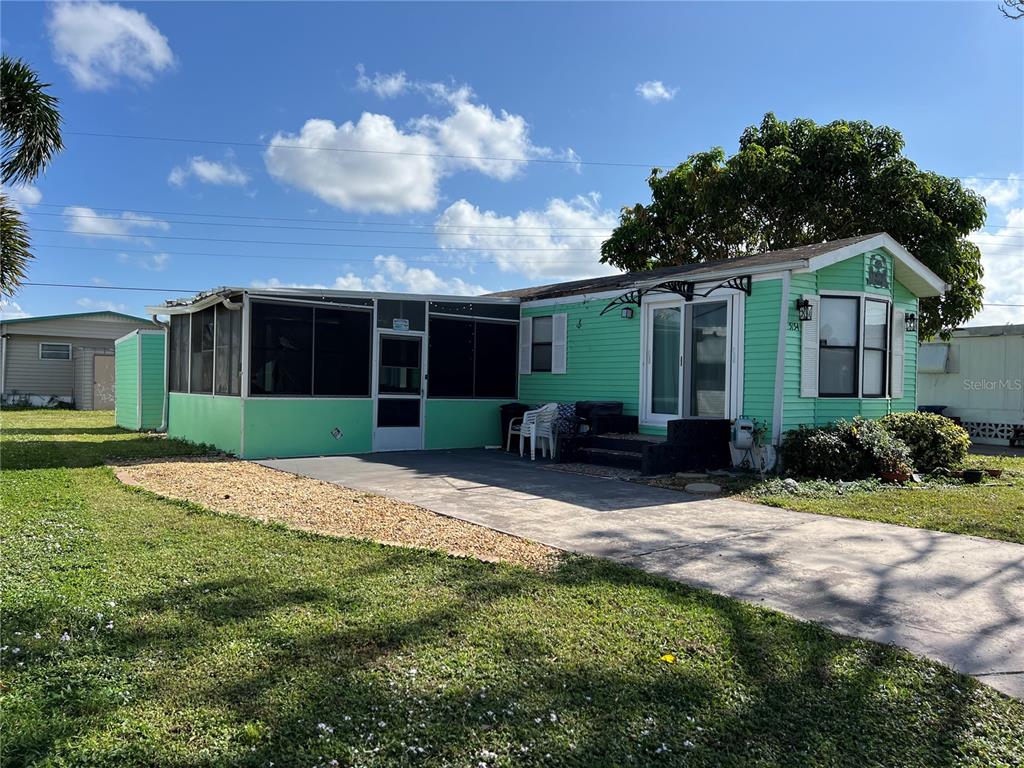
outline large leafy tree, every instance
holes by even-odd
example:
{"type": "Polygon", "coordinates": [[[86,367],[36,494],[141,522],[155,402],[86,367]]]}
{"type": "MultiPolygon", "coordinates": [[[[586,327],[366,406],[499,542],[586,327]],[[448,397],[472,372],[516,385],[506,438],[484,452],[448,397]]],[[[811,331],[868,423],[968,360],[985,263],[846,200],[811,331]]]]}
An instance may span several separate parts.
{"type": "Polygon", "coordinates": [[[822,126],[806,118],[784,123],[769,112],[759,125],[744,130],[736,154],[727,158],[721,147],[695,154],[670,172],[654,168],[648,179],[652,202],[622,209],[619,225],[602,247],[602,261],[629,270],[704,262],[883,231],[891,235],[951,286],[944,297],[921,300],[921,333],[929,337],[966,322],[981,309],[982,296],[980,251],[966,236],[985,224],[985,200],[956,179],[921,170],[903,155],[904,141],[898,130],[861,121],[838,121],[822,126]]]}
{"type": "MultiPolygon", "coordinates": [[[[35,72],[25,62],[3,55],[0,59],[0,167],[0,180],[4,184],[29,184],[41,174],[54,156],[63,148],[58,99],[44,90],[50,85],[40,82],[35,72]]],[[[28,233],[18,209],[5,194],[0,193],[0,296],[13,294],[25,278],[28,264],[32,258],[28,233]]]]}

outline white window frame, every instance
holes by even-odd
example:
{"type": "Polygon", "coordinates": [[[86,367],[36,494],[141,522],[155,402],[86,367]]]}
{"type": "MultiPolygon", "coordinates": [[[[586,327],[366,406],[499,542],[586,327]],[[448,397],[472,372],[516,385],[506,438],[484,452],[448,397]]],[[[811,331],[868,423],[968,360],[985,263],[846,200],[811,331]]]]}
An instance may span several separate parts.
{"type": "Polygon", "coordinates": [[[685,346],[687,330],[686,306],[712,302],[725,302],[727,311],[727,336],[725,412],[722,418],[733,419],[740,415],[742,391],[742,356],[740,352],[742,345],[743,301],[738,300],[739,293],[730,289],[721,293],[717,291],[707,297],[696,297],[688,303],[679,296],[645,298],[641,307],[641,319],[639,423],[644,426],[665,427],[669,421],[680,419],[707,418],[690,415],[687,401],[689,364],[685,357],[685,346]],[[678,402],[680,411],[676,414],[653,413],[650,390],[652,363],[651,317],[656,308],[680,307],[680,368],[678,402]]]}
{"type": "Polygon", "coordinates": [[[852,399],[889,400],[893,399],[891,386],[892,364],[892,343],[891,338],[893,330],[893,299],[883,294],[852,291],[827,290],[818,294],[818,317],[813,321],[820,323],[821,309],[821,300],[829,298],[855,298],[859,300],[858,310],[857,343],[856,351],[857,369],[856,380],[857,392],[851,395],[821,395],[820,390],[820,330],[819,333],[819,352],[817,361],[818,371],[818,392],[817,397],[826,400],[848,400],[852,399]],[[885,395],[863,395],[864,367],[864,340],[865,304],[867,300],[877,301],[886,305],[887,328],[886,370],[884,387],[885,395]]]}
{"type": "Polygon", "coordinates": [[[71,361],[73,353],[72,350],[72,344],[68,343],[48,342],[39,342],[39,359],[47,361],[62,362],[71,361]],[[43,346],[52,347],[62,347],[66,349],[67,357],[62,357],[58,358],[54,357],[45,357],[43,354],[43,346]]]}

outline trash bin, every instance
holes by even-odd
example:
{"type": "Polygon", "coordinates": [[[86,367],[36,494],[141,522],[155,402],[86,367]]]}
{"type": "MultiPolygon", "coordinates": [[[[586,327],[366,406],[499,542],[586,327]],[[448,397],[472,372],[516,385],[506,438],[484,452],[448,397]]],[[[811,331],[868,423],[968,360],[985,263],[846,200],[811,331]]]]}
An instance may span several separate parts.
{"type": "Polygon", "coordinates": [[[520,417],[527,411],[531,409],[529,405],[517,402],[503,404],[500,406],[501,432],[501,447],[503,451],[508,443],[509,425],[511,420],[515,418],[520,417]]]}

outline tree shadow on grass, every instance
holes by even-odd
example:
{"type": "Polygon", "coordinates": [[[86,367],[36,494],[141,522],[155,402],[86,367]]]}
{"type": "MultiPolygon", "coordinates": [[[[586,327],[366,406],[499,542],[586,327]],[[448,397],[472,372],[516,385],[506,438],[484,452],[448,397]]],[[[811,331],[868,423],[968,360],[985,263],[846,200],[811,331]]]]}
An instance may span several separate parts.
{"type": "MultiPolygon", "coordinates": [[[[372,765],[476,763],[487,750],[515,764],[623,765],[655,762],[692,765],[953,765],[964,760],[963,739],[980,716],[973,682],[892,648],[846,639],[786,617],[610,564],[572,557],[549,575],[457,561],[380,547],[350,567],[343,557],[337,564],[339,582],[309,584],[286,573],[207,579],[148,591],[122,608],[135,618],[123,633],[100,636],[85,657],[123,659],[126,684],[140,686],[142,717],[161,716],[138,732],[124,723],[140,717],[137,707],[91,695],[77,697],[87,705],[62,710],[62,726],[20,734],[7,747],[10,755],[74,754],[74,739],[85,737],[100,745],[108,763],[187,765],[194,746],[210,765],[325,764],[328,759],[372,765]],[[387,591],[392,584],[402,583],[431,599],[387,591]],[[161,658],[160,670],[147,673],[146,660],[161,658]],[[665,650],[675,650],[674,665],[659,660],[665,650]]],[[[1013,758],[1011,744],[986,756],[993,764],[1013,758]]],[[[101,676],[82,681],[98,687],[108,682],[101,676]]],[[[334,546],[319,547],[329,560],[334,546]]]]}

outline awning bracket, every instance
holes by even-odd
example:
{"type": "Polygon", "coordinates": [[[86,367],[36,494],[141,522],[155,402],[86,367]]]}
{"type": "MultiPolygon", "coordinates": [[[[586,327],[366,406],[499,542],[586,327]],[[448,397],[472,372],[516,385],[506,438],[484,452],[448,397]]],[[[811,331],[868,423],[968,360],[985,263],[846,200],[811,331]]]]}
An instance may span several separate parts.
{"type": "Polygon", "coordinates": [[[731,289],[741,291],[749,296],[752,291],[752,279],[750,275],[746,275],[728,279],[702,292],[695,292],[695,283],[691,281],[672,280],[641,288],[634,289],[617,297],[607,304],[600,314],[601,316],[617,307],[631,305],[640,306],[644,296],[655,294],[664,294],[673,293],[679,295],[686,302],[692,301],[695,297],[706,298],[716,291],[722,289],[731,289]]]}

